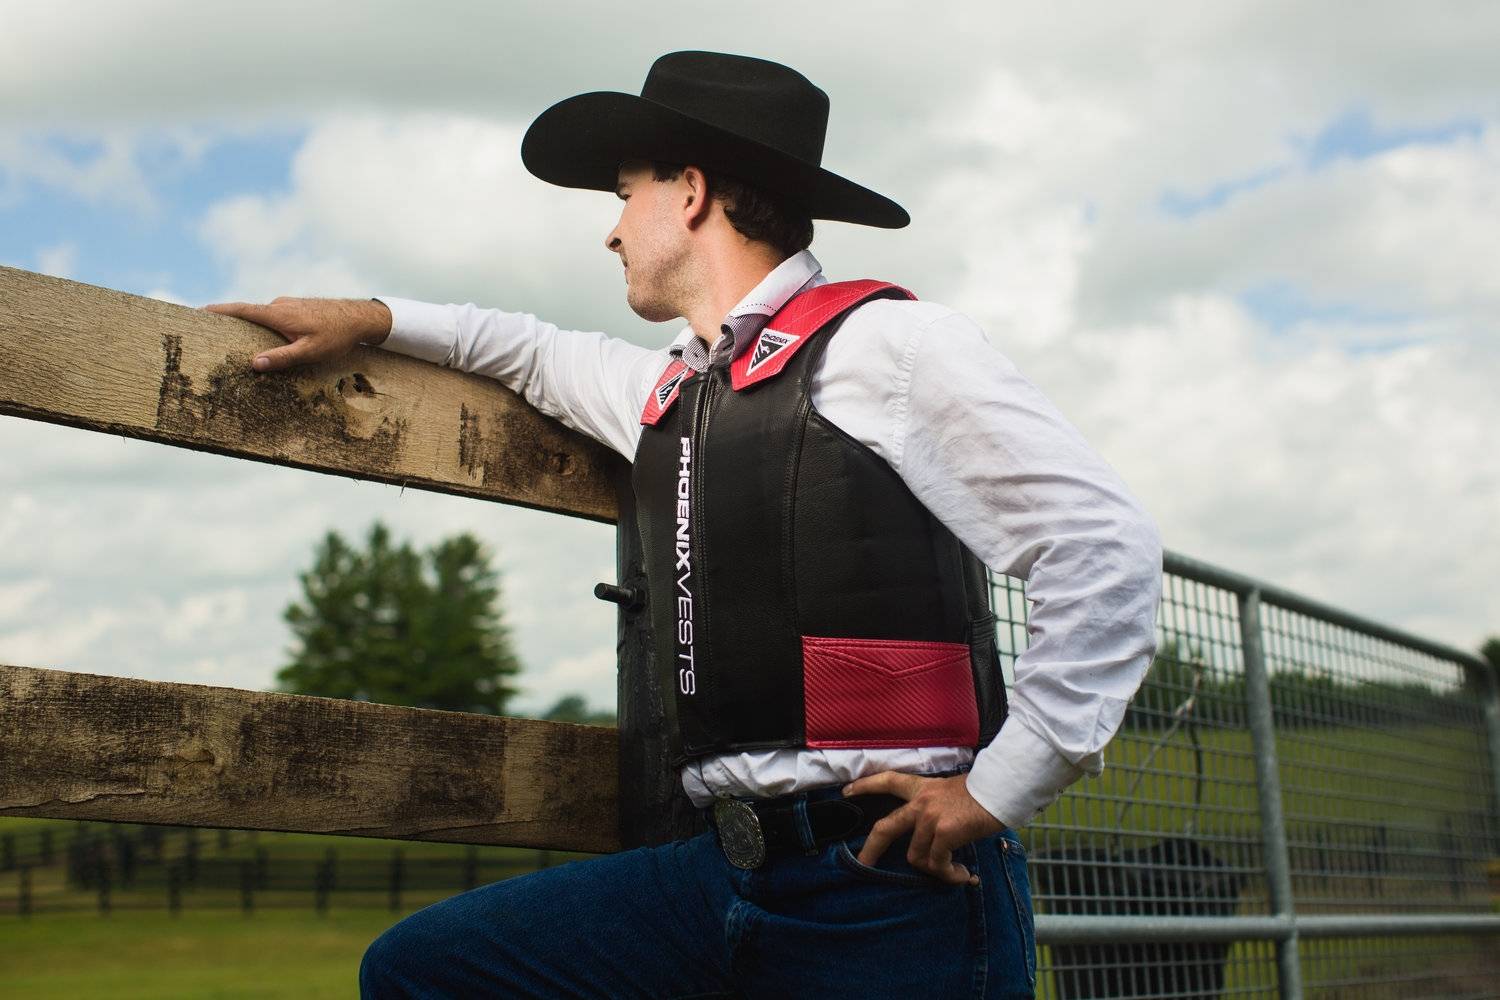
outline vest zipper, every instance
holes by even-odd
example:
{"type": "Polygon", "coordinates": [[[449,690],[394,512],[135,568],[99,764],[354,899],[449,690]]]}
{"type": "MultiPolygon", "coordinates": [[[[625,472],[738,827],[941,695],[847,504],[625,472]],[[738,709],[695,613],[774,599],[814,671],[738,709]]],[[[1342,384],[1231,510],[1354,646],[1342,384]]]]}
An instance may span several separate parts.
{"type": "MultiPolygon", "coordinates": [[[[707,597],[708,591],[702,575],[704,570],[702,526],[703,522],[702,507],[705,490],[703,484],[706,429],[709,412],[718,381],[711,369],[700,374],[703,381],[694,415],[690,436],[693,451],[692,460],[693,465],[690,482],[690,499],[689,522],[691,534],[689,546],[695,580],[693,597],[698,609],[694,617],[694,670],[701,677],[699,658],[707,648],[709,610],[707,597]]],[[[705,715],[711,715],[700,707],[699,712],[705,715]]],[[[699,687],[699,694],[702,698],[706,693],[699,687]]]]}
{"type": "MultiPolygon", "coordinates": [[[[692,505],[690,517],[695,521],[692,527],[694,542],[701,541],[701,503],[704,490],[702,461],[708,416],[716,390],[719,385],[723,373],[710,369],[703,373],[704,385],[699,395],[698,406],[694,416],[694,425],[692,433],[694,473],[692,484],[692,505]]],[[[697,560],[695,554],[695,565],[701,565],[697,560]]]]}

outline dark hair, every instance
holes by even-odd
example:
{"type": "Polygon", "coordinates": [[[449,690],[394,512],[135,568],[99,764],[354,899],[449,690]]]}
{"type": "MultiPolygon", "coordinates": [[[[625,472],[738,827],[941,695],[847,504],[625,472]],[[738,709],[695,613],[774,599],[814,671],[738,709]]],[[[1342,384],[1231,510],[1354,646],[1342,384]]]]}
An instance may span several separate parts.
{"type": "MultiPolygon", "coordinates": [[[[735,230],[748,239],[767,243],[787,258],[805,249],[812,243],[814,232],[813,221],[807,213],[787,200],[732,177],[704,171],[710,195],[721,200],[726,216],[735,230]]],[[[681,176],[684,166],[652,162],[653,175],[658,182],[674,180],[681,176]]]]}

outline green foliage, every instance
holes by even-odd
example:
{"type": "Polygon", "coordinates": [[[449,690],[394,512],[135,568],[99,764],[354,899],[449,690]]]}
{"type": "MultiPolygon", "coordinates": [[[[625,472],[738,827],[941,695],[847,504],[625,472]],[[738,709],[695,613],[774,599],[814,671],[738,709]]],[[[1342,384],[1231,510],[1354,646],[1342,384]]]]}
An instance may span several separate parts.
{"type": "Polygon", "coordinates": [[[407,542],[393,547],[389,531],[378,520],[371,528],[366,549],[351,548],[337,532],[329,532],[315,550],[312,569],[299,575],[304,596],[283,611],[297,642],[291,662],[278,673],[279,691],[486,714],[500,714],[516,689],[504,682],[521,670],[499,612],[500,582],[485,549],[467,532],[444,540],[426,551],[426,562],[407,542]]]}
{"type": "MultiPolygon", "coordinates": [[[[1500,634],[1489,638],[1478,650],[1480,658],[1486,661],[1492,669],[1492,675],[1500,679],[1500,634]]],[[[1466,678],[1466,688],[1482,696],[1487,693],[1482,679],[1477,672],[1469,674],[1466,678]]]]}
{"type": "Polygon", "coordinates": [[[560,698],[541,718],[548,721],[558,721],[609,726],[614,726],[618,723],[616,713],[608,711],[594,711],[589,709],[583,696],[576,694],[569,694],[560,698]]]}
{"type": "MultiPolygon", "coordinates": [[[[1272,659],[1268,680],[1274,724],[1284,730],[1359,722],[1366,725],[1418,725],[1444,721],[1462,723],[1480,711],[1471,674],[1454,687],[1413,680],[1356,678],[1345,673],[1287,664],[1272,659]]],[[[1245,679],[1241,670],[1216,669],[1199,648],[1170,638],[1162,643],[1145,680],[1126,713],[1125,729],[1163,729],[1172,724],[1173,712],[1197,690],[1190,721],[1231,728],[1247,726],[1245,679]],[[1195,689],[1194,678],[1201,669],[1202,675],[1195,689]]],[[[1481,653],[1500,663],[1500,639],[1492,639],[1481,653]]]]}

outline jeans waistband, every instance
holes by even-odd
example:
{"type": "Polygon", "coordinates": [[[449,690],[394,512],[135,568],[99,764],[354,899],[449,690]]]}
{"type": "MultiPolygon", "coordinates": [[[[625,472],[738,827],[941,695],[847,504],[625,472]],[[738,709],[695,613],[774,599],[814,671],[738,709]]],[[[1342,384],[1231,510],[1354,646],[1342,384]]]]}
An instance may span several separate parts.
{"type": "MultiPolygon", "coordinates": [[[[791,806],[795,811],[797,832],[806,850],[811,851],[813,844],[813,832],[807,818],[806,807],[808,803],[842,797],[842,789],[847,781],[834,784],[819,786],[771,798],[757,798],[750,796],[734,796],[742,801],[753,802],[759,807],[791,806]]],[[[942,771],[917,775],[923,777],[941,778],[968,772],[972,765],[967,763],[954,768],[942,771]]],[[[701,810],[711,818],[712,805],[701,810]]]]}

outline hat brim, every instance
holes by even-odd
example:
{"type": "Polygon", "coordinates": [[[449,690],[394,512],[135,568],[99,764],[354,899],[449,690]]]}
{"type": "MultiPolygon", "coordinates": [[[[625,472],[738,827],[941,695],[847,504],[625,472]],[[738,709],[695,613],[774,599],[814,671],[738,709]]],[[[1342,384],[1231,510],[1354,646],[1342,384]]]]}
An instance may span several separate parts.
{"type": "Polygon", "coordinates": [[[520,150],[524,166],[539,179],[564,187],[615,192],[620,163],[632,159],[695,165],[739,179],[790,200],[816,219],[848,222],[883,228],[902,228],[911,222],[908,213],[892,200],[821,167],[637,95],[606,91],[582,94],[557,103],[538,116],[525,133],[520,150]]]}

